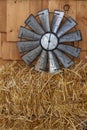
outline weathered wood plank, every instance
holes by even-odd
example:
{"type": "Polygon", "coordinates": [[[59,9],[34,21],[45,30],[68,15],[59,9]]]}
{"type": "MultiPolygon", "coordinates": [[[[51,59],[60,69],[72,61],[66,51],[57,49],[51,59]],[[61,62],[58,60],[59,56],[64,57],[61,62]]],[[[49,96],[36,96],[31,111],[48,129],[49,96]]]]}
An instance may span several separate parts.
{"type": "Polygon", "coordinates": [[[61,0],[61,4],[60,2],[61,6],[60,4],[62,10],[64,10],[66,15],[70,16],[74,19],[76,19],[76,12],[77,4],[75,0],[67,0],[69,1],[65,0],[61,0]],[[67,9],[68,11],[66,11],[67,9]],[[68,10],[68,9],[69,9],[70,10],[68,10]]]}
{"type": "Polygon", "coordinates": [[[1,32],[0,34],[0,59],[2,56],[2,48],[1,37],[1,32]]]}
{"type": "Polygon", "coordinates": [[[29,8],[30,12],[31,13],[34,15],[37,15],[37,12],[41,10],[42,1],[40,0],[29,0],[30,10],[29,8]]]}
{"type": "MultiPolygon", "coordinates": [[[[87,1],[77,1],[77,18],[78,26],[82,33],[83,41],[86,46],[87,44],[84,42],[87,41],[87,14],[86,16],[87,12],[87,1]]],[[[87,50],[87,45],[85,49],[87,50]]]]}
{"type": "Polygon", "coordinates": [[[83,61],[87,62],[87,51],[82,51],[80,54],[80,60],[83,61]]]}
{"type": "Polygon", "coordinates": [[[6,14],[7,16],[6,10],[7,12],[7,0],[0,0],[0,32],[6,32],[6,27],[7,17],[6,14]]]}
{"type": "Polygon", "coordinates": [[[82,35],[82,42],[80,44],[80,48],[81,46],[82,50],[86,50],[83,52],[81,52],[80,59],[86,60],[87,62],[87,14],[86,16],[87,10],[87,1],[77,1],[77,17],[78,27],[81,31],[82,35]]]}
{"type": "Polygon", "coordinates": [[[20,55],[18,51],[18,49],[15,42],[11,43],[12,42],[3,42],[2,47],[2,58],[5,60],[20,60],[20,55]]]}
{"type": "MultiPolygon", "coordinates": [[[[0,58],[2,58],[2,48],[3,42],[6,42],[7,41],[6,36],[7,36],[6,33],[0,33],[0,58]]],[[[6,53],[5,50],[4,53],[6,53]]]]}
{"type": "Polygon", "coordinates": [[[7,33],[1,33],[1,39],[3,45],[3,42],[7,42],[7,33]]]}
{"type": "Polygon", "coordinates": [[[47,0],[42,0],[41,10],[42,9],[43,10],[47,8],[49,8],[49,1],[47,0]]]}
{"type": "Polygon", "coordinates": [[[29,14],[29,0],[7,0],[7,41],[17,41],[18,39],[18,31],[20,26],[23,25],[25,20],[29,14]]]}
{"type": "Polygon", "coordinates": [[[61,0],[50,0],[49,3],[49,9],[52,13],[54,10],[60,10],[60,6],[61,0]]]}
{"type": "Polygon", "coordinates": [[[86,41],[83,39],[79,44],[79,46],[82,50],[87,51],[87,41],[86,41]]]}

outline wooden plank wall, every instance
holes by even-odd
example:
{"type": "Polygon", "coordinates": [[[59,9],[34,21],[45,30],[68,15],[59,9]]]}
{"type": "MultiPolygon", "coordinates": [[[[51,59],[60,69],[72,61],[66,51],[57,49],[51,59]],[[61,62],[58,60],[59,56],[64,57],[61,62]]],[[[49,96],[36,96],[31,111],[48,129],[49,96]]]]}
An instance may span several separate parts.
{"type": "Polygon", "coordinates": [[[4,59],[5,60],[20,60],[20,55],[17,48],[16,43],[17,40],[18,42],[18,32],[19,28],[22,24],[23,27],[25,19],[29,16],[29,14],[33,13],[35,16],[39,10],[42,10],[48,8],[51,12],[55,10],[55,9],[59,10],[63,10],[64,9],[64,5],[68,4],[70,8],[69,7],[69,11],[66,11],[66,14],[72,16],[78,23],[78,27],[81,31],[82,32],[83,40],[84,41],[80,42],[80,46],[82,49],[81,55],[80,56],[80,60],[84,60],[87,61],[87,14],[86,16],[87,10],[87,0],[83,1],[83,0],[78,1],[74,0],[0,0],[0,58],[4,59]]]}

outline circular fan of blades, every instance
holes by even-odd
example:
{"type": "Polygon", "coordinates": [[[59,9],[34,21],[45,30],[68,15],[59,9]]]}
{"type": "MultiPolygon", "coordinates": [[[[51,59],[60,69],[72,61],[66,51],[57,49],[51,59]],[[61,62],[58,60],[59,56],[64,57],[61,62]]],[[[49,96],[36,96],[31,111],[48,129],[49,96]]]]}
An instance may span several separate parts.
{"type": "Polygon", "coordinates": [[[62,66],[63,67],[67,68],[74,64],[74,62],[72,59],[72,57],[76,57],[75,58],[79,56],[81,50],[79,47],[75,47],[72,43],[83,40],[82,39],[81,33],[80,31],[75,29],[75,28],[77,24],[71,17],[67,17],[65,20],[65,16],[63,11],[54,11],[53,14],[52,22],[50,22],[50,13],[48,9],[45,9],[45,10],[38,12],[38,19],[36,19],[36,17],[31,14],[26,20],[25,23],[28,26],[23,27],[22,25],[20,28],[18,37],[23,40],[16,42],[20,53],[22,54],[22,58],[26,64],[30,65],[34,60],[38,60],[35,63],[35,70],[40,71],[50,71],[50,73],[53,73],[61,70],[62,66]]]}

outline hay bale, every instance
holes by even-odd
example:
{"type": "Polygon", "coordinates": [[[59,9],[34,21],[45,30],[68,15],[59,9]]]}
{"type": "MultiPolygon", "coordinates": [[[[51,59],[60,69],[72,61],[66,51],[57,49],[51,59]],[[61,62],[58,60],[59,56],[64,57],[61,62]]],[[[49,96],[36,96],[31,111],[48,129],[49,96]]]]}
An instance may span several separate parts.
{"type": "Polygon", "coordinates": [[[23,63],[17,62],[12,62],[14,63],[9,63],[1,67],[0,68],[0,130],[81,130],[86,127],[87,119],[87,64],[85,64],[81,62],[77,64],[73,67],[69,69],[63,69],[62,73],[57,73],[53,75],[48,73],[39,73],[35,71],[34,71],[32,67],[30,68],[23,63]]]}

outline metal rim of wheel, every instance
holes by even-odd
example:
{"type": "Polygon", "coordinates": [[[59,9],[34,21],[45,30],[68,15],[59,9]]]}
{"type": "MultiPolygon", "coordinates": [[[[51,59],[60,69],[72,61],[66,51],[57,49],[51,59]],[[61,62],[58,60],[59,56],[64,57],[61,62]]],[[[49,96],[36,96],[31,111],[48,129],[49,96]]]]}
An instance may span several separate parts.
{"type": "Polygon", "coordinates": [[[82,40],[82,36],[80,30],[77,30],[76,28],[77,24],[75,20],[74,20],[70,17],[66,17],[63,11],[56,10],[52,13],[50,13],[48,9],[44,9],[46,10],[39,11],[37,16],[35,16],[32,14],[27,18],[25,22],[26,26],[24,27],[22,26],[20,27],[18,36],[21,40],[17,42],[18,49],[19,51],[22,55],[22,60],[28,65],[30,65],[35,60],[36,60],[35,65],[35,70],[40,72],[44,71],[48,71],[51,73],[60,72],[60,71],[63,67],[66,68],[67,68],[73,65],[74,63],[73,59],[71,58],[76,58],[79,56],[81,49],[81,48],[75,46],[72,43],[78,42],[82,40]],[[50,23],[50,14],[53,14],[52,20],[50,23]],[[37,18],[38,16],[38,20],[37,18]]]}

